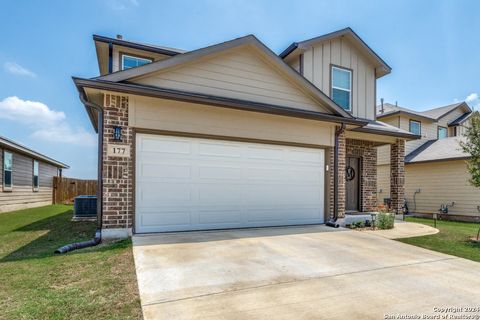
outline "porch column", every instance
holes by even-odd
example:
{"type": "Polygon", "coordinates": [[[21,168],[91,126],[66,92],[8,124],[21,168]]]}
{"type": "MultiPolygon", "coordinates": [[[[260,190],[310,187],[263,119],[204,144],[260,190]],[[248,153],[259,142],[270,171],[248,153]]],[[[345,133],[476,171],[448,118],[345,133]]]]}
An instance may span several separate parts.
{"type": "Polygon", "coordinates": [[[346,144],[345,131],[339,135],[338,140],[338,148],[339,146],[338,155],[338,186],[338,197],[336,200],[337,202],[338,218],[345,218],[345,210],[346,190],[345,177],[346,155],[346,144]]]}
{"type": "Polygon", "coordinates": [[[397,139],[395,143],[391,144],[390,159],[390,187],[391,207],[394,212],[397,213],[401,212],[404,200],[404,195],[405,171],[404,167],[405,147],[405,140],[397,139]]]}

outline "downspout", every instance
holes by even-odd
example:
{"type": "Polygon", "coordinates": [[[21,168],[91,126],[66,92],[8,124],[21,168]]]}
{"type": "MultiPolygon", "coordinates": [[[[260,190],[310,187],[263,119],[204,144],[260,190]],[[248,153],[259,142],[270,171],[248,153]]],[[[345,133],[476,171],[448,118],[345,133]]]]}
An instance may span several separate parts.
{"type": "Polygon", "coordinates": [[[334,157],[334,206],[333,217],[325,224],[328,226],[337,228],[340,226],[336,222],[338,218],[338,176],[339,144],[339,136],[344,132],[346,127],[345,123],[341,123],[341,126],[335,130],[335,134],[334,157]]]}
{"type": "Polygon", "coordinates": [[[98,245],[101,241],[102,219],[103,213],[102,215],[103,201],[102,192],[103,188],[102,181],[103,147],[103,108],[96,104],[87,101],[81,92],[79,96],[81,101],[85,106],[94,110],[98,111],[98,122],[97,126],[98,130],[98,155],[97,178],[97,229],[95,233],[95,237],[93,239],[81,242],[74,243],[66,245],[57,249],[54,253],[65,253],[74,250],[98,245]]]}

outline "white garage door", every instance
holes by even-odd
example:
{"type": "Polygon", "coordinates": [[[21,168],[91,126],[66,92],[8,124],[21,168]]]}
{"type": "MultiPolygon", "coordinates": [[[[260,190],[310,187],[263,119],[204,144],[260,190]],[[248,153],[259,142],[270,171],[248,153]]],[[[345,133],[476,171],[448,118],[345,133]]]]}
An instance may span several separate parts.
{"type": "Polygon", "coordinates": [[[136,212],[135,229],[137,233],[194,230],[309,224],[324,223],[324,150],[286,146],[216,140],[154,135],[138,134],[136,144],[136,212]]]}

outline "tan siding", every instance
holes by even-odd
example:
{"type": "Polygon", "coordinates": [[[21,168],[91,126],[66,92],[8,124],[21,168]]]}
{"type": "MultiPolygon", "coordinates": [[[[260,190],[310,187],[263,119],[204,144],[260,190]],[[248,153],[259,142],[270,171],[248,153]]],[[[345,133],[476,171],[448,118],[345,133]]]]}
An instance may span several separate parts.
{"type": "Polygon", "coordinates": [[[371,119],[375,119],[375,69],[361,53],[345,38],[337,38],[317,45],[309,49],[304,52],[304,76],[330,97],[330,75],[331,63],[343,67],[353,69],[352,89],[353,87],[352,106],[352,112],[354,116],[364,118],[371,119]]]}
{"type": "Polygon", "coordinates": [[[142,84],[191,92],[197,92],[219,96],[252,101],[315,111],[328,112],[326,108],[321,107],[318,103],[304,93],[301,89],[281,75],[271,66],[260,58],[260,55],[247,48],[228,51],[214,57],[209,57],[191,64],[155,73],[146,77],[135,79],[134,82],[142,84]]]}
{"type": "MultiPolygon", "coordinates": [[[[33,159],[19,153],[13,152],[13,167],[12,178],[13,186],[12,191],[4,191],[0,190],[0,212],[4,212],[33,207],[52,204],[52,186],[53,176],[57,176],[57,167],[39,161],[39,188],[38,192],[33,192],[33,159]]],[[[0,183],[3,178],[3,158],[0,161],[1,166],[0,183]]]]}
{"type": "Polygon", "coordinates": [[[328,123],[252,112],[240,111],[176,101],[135,96],[130,98],[129,115],[129,125],[138,128],[172,131],[252,139],[257,139],[332,146],[334,137],[334,124],[328,123]]]}
{"type": "Polygon", "coordinates": [[[465,113],[466,112],[462,109],[464,108],[456,108],[454,110],[438,120],[438,125],[440,126],[447,127],[449,122],[455,120],[465,113]]]}
{"type": "Polygon", "coordinates": [[[468,181],[469,177],[466,168],[465,161],[461,160],[437,162],[418,164],[410,164],[406,166],[406,196],[410,210],[414,210],[413,194],[416,189],[421,189],[421,191],[416,197],[416,212],[423,213],[432,213],[437,211],[442,203],[449,203],[454,201],[455,205],[449,209],[449,214],[466,215],[474,215],[478,216],[477,206],[480,206],[480,190],[471,186],[468,181]]]}
{"type": "Polygon", "coordinates": [[[384,165],[378,165],[377,168],[377,188],[378,204],[383,204],[384,197],[385,198],[389,198],[390,196],[390,166],[391,165],[388,164],[384,165]]]}
{"type": "Polygon", "coordinates": [[[377,147],[377,164],[380,165],[389,164],[390,162],[390,145],[385,145],[377,147]]]}

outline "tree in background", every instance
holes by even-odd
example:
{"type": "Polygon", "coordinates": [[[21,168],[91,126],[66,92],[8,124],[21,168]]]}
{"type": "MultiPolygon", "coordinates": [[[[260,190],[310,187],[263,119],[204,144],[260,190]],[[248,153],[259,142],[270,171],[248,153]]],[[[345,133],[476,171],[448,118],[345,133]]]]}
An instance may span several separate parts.
{"type": "MultiPolygon", "coordinates": [[[[466,130],[465,137],[465,141],[461,141],[460,144],[464,152],[470,155],[470,157],[467,163],[468,170],[470,174],[470,183],[475,187],[480,188],[480,113],[476,110],[470,119],[470,126],[466,130]]],[[[479,243],[480,228],[477,233],[476,240],[479,243]]]]}

